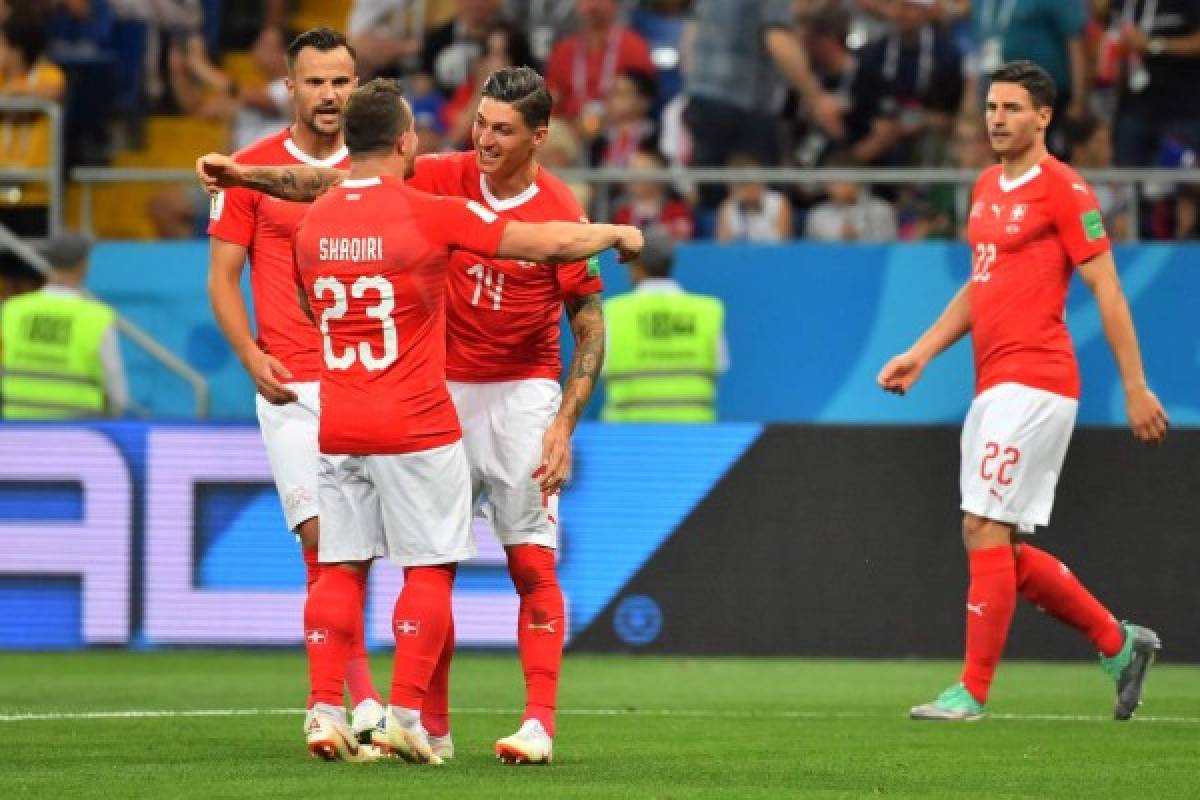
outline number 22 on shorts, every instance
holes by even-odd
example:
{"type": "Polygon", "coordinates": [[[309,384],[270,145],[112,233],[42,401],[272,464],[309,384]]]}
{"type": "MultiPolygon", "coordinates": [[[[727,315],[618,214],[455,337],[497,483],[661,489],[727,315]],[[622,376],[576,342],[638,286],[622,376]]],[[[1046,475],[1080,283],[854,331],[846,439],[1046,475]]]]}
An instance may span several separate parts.
{"type": "Polygon", "coordinates": [[[1013,478],[1011,470],[1015,469],[1020,459],[1020,450],[1015,447],[1002,447],[998,442],[990,441],[985,444],[985,453],[980,466],[980,475],[986,481],[995,480],[999,485],[1006,486],[1011,485],[1013,478]]]}

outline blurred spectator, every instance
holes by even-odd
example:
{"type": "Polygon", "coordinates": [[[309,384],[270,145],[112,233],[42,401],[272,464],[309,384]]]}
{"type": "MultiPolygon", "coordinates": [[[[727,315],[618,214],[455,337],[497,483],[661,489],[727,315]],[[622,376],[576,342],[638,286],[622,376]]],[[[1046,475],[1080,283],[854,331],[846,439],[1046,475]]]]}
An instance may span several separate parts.
{"type": "MultiPolygon", "coordinates": [[[[911,238],[917,239],[932,238],[964,238],[971,187],[967,185],[939,184],[929,186],[925,197],[930,215],[921,222],[921,230],[912,232],[911,238]]],[[[980,171],[994,164],[996,159],[985,127],[982,114],[974,110],[959,115],[955,121],[952,141],[947,165],[975,171],[980,171]]]]}
{"type": "Polygon", "coordinates": [[[442,112],[446,103],[440,94],[434,90],[430,89],[424,93],[408,97],[413,116],[415,129],[418,136],[418,155],[442,152],[449,146],[442,112]]]}
{"type": "Polygon", "coordinates": [[[1194,0],[1115,0],[1114,9],[1120,22],[1122,40],[1127,54],[1115,128],[1115,161],[1120,166],[1148,166],[1160,161],[1164,140],[1170,138],[1193,150],[1200,148],[1200,4],[1194,0]]]}
{"type": "Polygon", "coordinates": [[[1067,118],[1078,119],[1087,111],[1090,75],[1082,38],[1087,21],[1086,0],[972,0],[971,11],[977,46],[974,62],[978,74],[974,82],[974,107],[979,109],[986,100],[989,74],[1005,62],[1027,58],[1045,68],[1054,79],[1058,92],[1047,140],[1048,148],[1057,155],[1065,155],[1065,140],[1061,129],[1067,118]]]}
{"type": "MultiPolygon", "coordinates": [[[[558,170],[581,166],[581,145],[573,128],[570,124],[559,118],[552,117],[549,123],[547,135],[537,155],[538,163],[557,174],[558,170]]],[[[589,183],[577,181],[567,181],[568,188],[572,191],[582,208],[589,209],[592,199],[592,189],[589,183]]]]}
{"type": "Polygon", "coordinates": [[[163,114],[179,111],[177,100],[170,91],[171,60],[186,62],[186,70],[202,82],[211,85],[219,82],[218,71],[209,58],[204,38],[204,7],[199,0],[147,0],[148,20],[145,91],[152,110],[163,114]]]}
{"type": "Polygon", "coordinates": [[[654,68],[647,45],[640,35],[618,21],[618,0],[577,0],[576,9],[580,25],[579,31],[559,41],[553,48],[545,70],[546,82],[555,99],[555,114],[576,124],[585,140],[589,140],[597,134],[604,116],[605,101],[618,75],[630,69],[653,74],[654,68]]]}
{"type": "Polygon", "coordinates": [[[360,80],[365,81],[379,75],[403,75],[414,65],[421,52],[421,35],[414,0],[353,0],[347,22],[347,34],[355,51],[360,80]]]}
{"type": "Polygon", "coordinates": [[[65,234],[46,240],[38,249],[54,271],[50,280],[42,289],[12,297],[0,305],[0,395],[4,419],[65,419],[120,415],[129,400],[117,335],[115,312],[108,305],[84,295],[82,289],[87,273],[90,242],[79,234],[65,234]]]}
{"type": "MultiPolygon", "coordinates": [[[[728,196],[717,210],[716,237],[718,241],[731,242],[776,243],[791,239],[793,230],[791,203],[784,194],[769,188],[761,182],[741,182],[732,185],[728,196]]],[[[763,166],[752,154],[735,154],[730,161],[730,166],[751,168],[763,166]]]]}
{"type": "Polygon", "coordinates": [[[626,70],[615,78],[607,98],[603,128],[591,144],[590,165],[600,167],[626,167],[637,150],[644,142],[656,142],[658,137],[658,126],[650,115],[655,97],[655,83],[652,75],[638,70],[626,70]]]}
{"type": "Polygon", "coordinates": [[[870,164],[880,160],[896,138],[896,124],[892,118],[879,115],[879,108],[885,103],[882,74],[860,69],[857,57],[847,46],[850,33],[850,18],[841,3],[828,3],[806,18],[802,29],[805,43],[815,74],[823,89],[838,100],[844,137],[835,141],[804,112],[796,115],[794,160],[802,166],[815,166],[833,149],[851,152],[859,163],[870,164]]]}
{"type": "MultiPolygon", "coordinates": [[[[612,216],[613,223],[633,225],[647,232],[653,229],[663,230],[675,241],[691,240],[694,232],[694,226],[691,207],[673,192],[667,184],[649,181],[632,181],[625,186],[626,200],[617,207],[612,216]]],[[[652,145],[644,144],[632,156],[628,165],[632,170],[655,170],[664,168],[666,164],[664,157],[652,145]]]]}
{"type": "MultiPolygon", "coordinates": [[[[13,13],[0,26],[0,97],[37,98],[61,103],[65,89],[65,78],[61,69],[46,58],[47,33],[43,17],[25,13],[13,13]]],[[[22,168],[44,168],[50,165],[51,124],[44,114],[30,112],[2,112],[0,116],[0,165],[22,168]]],[[[45,183],[8,185],[0,190],[0,221],[20,235],[39,236],[46,234],[48,193],[45,183]]]]}
{"type": "MultiPolygon", "coordinates": [[[[841,104],[821,87],[811,69],[806,52],[793,29],[793,0],[764,0],[752,4],[734,0],[696,0],[693,21],[686,35],[684,49],[685,87],[688,103],[683,118],[692,135],[692,164],[696,166],[720,166],[728,163],[733,152],[750,153],[758,162],[773,165],[780,163],[781,147],[779,132],[784,77],[798,90],[810,115],[822,129],[839,140],[843,132],[841,104]]],[[[701,186],[700,203],[705,208],[713,208],[724,194],[719,186],[701,186]]]]}
{"type": "MultiPolygon", "coordinates": [[[[230,122],[230,150],[235,152],[287,126],[292,118],[287,83],[286,47],[293,37],[289,31],[273,28],[263,32],[256,40],[252,54],[262,79],[261,84],[241,86],[215,67],[192,71],[195,62],[173,47],[171,54],[171,80],[172,92],[182,112],[200,118],[230,122]]],[[[150,198],[146,209],[160,238],[185,238],[204,235],[210,200],[198,185],[164,187],[150,198]]],[[[191,46],[199,46],[197,37],[191,46]]]]}
{"type": "Polygon", "coordinates": [[[716,421],[717,377],[729,369],[729,353],[724,331],[724,305],[718,298],[688,293],[672,277],[675,243],[661,230],[647,232],[644,250],[628,267],[634,290],[605,301],[604,310],[607,332],[607,355],[602,371],[607,392],[601,418],[609,422],[644,423],[699,423],[716,421]]]}
{"type": "Polygon", "coordinates": [[[641,4],[634,11],[631,22],[635,30],[646,40],[656,72],[657,89],[656,108],[669,101],[681,92],[683,84],[682,55],[683,32],[686,25],[686,13],[690,2],[686,0],[652,0],[641,4]]]}
{"type": "MultiPolygon", "coordinates": [[[[242,86],[210,63],[202,52],[190,56],[173,46],[170,56],[172,90],[181,111],[188,115],[231,122],[231,150],[236,151],[286,126],[290,119],[290,101],[288,95],[286,49],[293,36],[290,32],[277,28],[262,32],[255,43],[252,55],[262,83],[242,86]]],[[[188,46],[194,48],[199,47],[199,39],[192,39],[188,46]]]]}
{"type": "MultiPolygon", "coordinates": [[[[831,181],[826,184],[827,199],[808,211],[805,228],[805,238],[829,242],[842,241],[883,242],[892,241],[897,238],[897,222],[892,206],[885,201],[872,195],[870,191],[854,181],[831,181]]],[[[850,166],[854,162],[848,157],[831,158],[831,166],[850,166]]]]}
{"type": "MultiPolygon", "coordinates": [[[[1104,169],[1112,166],[1113,148],[1111,132],[1108,126],[1093,116],[1088,115],[1077,120],[1070,121],[1066,127],[1072,166],[1078,169],[1104,169]]],[[[1097,197],[1109,236],[1116,241],[1130,239],[1131,227],[1131,209],[1136,197],[1134,189],[1128,185],[1110,184],[1092,181],[1092,186],[1097,197]]]]}
{"type": "Polygon", "coordinates": [[[575,10],[575,0],[505,0],[504,9],[506,16],[518,23],[529,37],[535,58],[542,64],[548,59],[555,41],[574,31],[576,25],[575,10]]]}
{"type": "MultiPolygon", "coordinates": [[[[221,2],[218,24],[219,36],[219,52],[231,51],[252,50],[263,33],[275,29],[287,27],[288,6],[294,4],[289,0],[259,0],[259,2],[221,2]]],[[[125,7],[140,5],[143,0],[116,0],[117,4],[125,7]]],[[[356,3],[352,2],[351,14],[356,3]]]]}
{"type": "Polygon", "coordinates": [[[471,76],[460,84],[442,109],[442,122],[447,131],[447,140],[455,147],[469,147],[471,131],[480,97],[479,93],[487,77],[497,70],[507,67],[536,67],[528,40],[521,28],[514,23],[502,20],[491,25],[485,35],[482,54],[474,60],[471,76]]]}
{"type": "Polygon", "coordinates": [[[880,112],[895,122],[887,129],[893,138],[889,161],[899,165],[926,165],[937,163],[947,146],[954,116],[961,105],[963,94],[963,69],[961,56],[949,35],[933,21],[936,0],[900,0],[895,4],[889,32],[882,38],[866,46],[859,55],[859,70],[865,76],[882,81],[884,96],[880,112]]]}
{"type": "Polygon", "coordinates": [[[502,17],[498,0],[456,0],[457,11],[454,17],[444,24],[429,31],[423,41],[421,55],[421,71],[432,78],[434,85],[444,96],[449,97],[461,84],[472,77],[471,68],[484,49],[484,40],[488,32],[502,17]]]}

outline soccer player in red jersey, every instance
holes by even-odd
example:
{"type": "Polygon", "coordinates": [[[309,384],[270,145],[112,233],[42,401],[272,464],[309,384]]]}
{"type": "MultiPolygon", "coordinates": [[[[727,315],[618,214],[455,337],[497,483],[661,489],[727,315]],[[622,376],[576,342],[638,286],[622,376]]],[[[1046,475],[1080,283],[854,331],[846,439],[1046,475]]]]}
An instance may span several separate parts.
{"type": "Polygon", "coordinates": [[[1116,683],[1115,719],[1129,719],[1138,706],[1146,673],[1161,645],[1156,634],[1145,627],[1119,622],[1056,557],[1017,538],[1048,523],[1056,485],[1074,424],[1080,388],[1078,369],[1064,315],[1069,280],[1076,270],[1093,294],[1124,386],[1129,423],[1138,440],[1155,445],[1165,438],[1169,420],[1146,381],[1133,322],[1119,281],[1095,194],[1077,172],[1048,154],[1044,139],[1055,97],[1054,82],[1041,67],[1026,61],[1007,64],[993,72],[985,110],[990,141],[1001,163],[984,171],[975,185],[967,233],[973,257],[971,277],[934,324],[907,351],[888,361],[877,378],[886,391],[903,394],[913,386],[930,360],[970,332],[976,369],[976,392],[962,431],[960,484],[970,579],[966,605],[966,655],[961,680],[931,702],[911,709],[913,719],[968,720],[983,717],[990,685],[1006,640],[1018,595],[1085,635],[1100,653],[1101,663],[1116,683]]]}
{"type": "MultiPolygon", "coordinates": [[[[292,235],[307,206],[301,203],[282,201],[250,189],[234,187],[213,196],[211,209],[209,295],[216,320],[257,387],[256,406],[266,450],[288,526],[299,538],[306,567],[306,585],[310,590],[318,575],[317,433],[320,336],[298,308],[293,275],[292,235]],[[248,255],[258,337],[253,336],[241,288],[241,277],[248,255]]],[[[293,125],[246,148],[232,157],[241,164],[297,164],[345,167],[348,162],[341,129],[342,107],[357,81],[353,53],[342,34],[326,29],[313,29],[298,36],[288,47],[288,86],[296,117],[293,125]]],[[[352,728],[367,740],[384,712],[371,678],[362,634],[354,642],[346,673],[354,713],[352,728]]]]}
{"type": "MultiPolygon", "coordinates": [[[[565,630],[564,604],[554,561],[558,537],[558,494],[571,468],[570,438],[594,388],[603,361],[604,329],[601,305],[602,284],[593,261],[554,266],[502,259],[483,259],[459,251],[449,271],[447,375],[463,427],[473,489],[507,553],[510,574],[520,598],[517,639],[528,694],[520,731],[495,743],[499,755],[512,762],[545,763],[552,757],[557,687],[565,630]],[[560,391],[559,320],[565,305],[577,346],[564,386],[560,391]]],[[[485,81],[473,131],[474,151],[418,158],[410,186],[438,194],[470,198],[503,218],[526,221],[581,220],[584,213],[567,187],[536,162],[537,150],[545,140],[552,102],[541,77],[528,67],[498,70],[485,81]]],[[[306,168],[240,168],[222,156],[211,154],[200,158],[196,169],[207,185],[251,185],[265,192],[296,199],[311,199],[345,177],[344,171],[306,168]]],[[[440,754],[452,753],[448,715],[448,650],[427,699],[425,723],[440,754]]]]}
{"type": "MultiPolygon", "coordinates": [[[[474,200],[433,196],[405,186],[403,178],[418,148],[412,115],[393,81],[375,80],[354,92],[347,105],[344,128],[352,162],[349,177],[314,203],[296,231],[296,272],[323,338],[320,432],[321,562],[326,564],[306,606],[306,630],[321,639],[321,655],[313,659],[313,689],[319,721],[339,702],[346,655],[354,634],[370,561],[386,554],[405,567],[405,582],[393,615],[396,657],[384,738],[388,747],[413,763],[440,763],[421,721],[426,694],[451,637],[451,592],[456,563],[475,554],[470,525],[474,476],[468,465],[455,407],[446,384],[446,277],[463,251],[478,259],[525,259],[540,264],[574,262],[612,246],[629,258],[641,250],[641,235],[636,228],[568,222],[527,223],[503,218],[474,200]]],[[[331,719],[329,729],[309,738],[310,749],[326,758],[341,758],[350,744],[331,719]]]]}

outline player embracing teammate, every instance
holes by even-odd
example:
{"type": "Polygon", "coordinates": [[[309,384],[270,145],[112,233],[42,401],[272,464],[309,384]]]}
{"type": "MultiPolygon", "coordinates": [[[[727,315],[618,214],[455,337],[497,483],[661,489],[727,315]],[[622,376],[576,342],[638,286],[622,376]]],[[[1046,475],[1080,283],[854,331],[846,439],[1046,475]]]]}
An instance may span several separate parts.
{"type": "Polygon", "coordinates": [[[475,554],[470,525],[474,477],[468,465],[458,418],[446,382],[446,276],[462,251],[483,259],[525,259],[538,264],[574,262],[615,246],[626,259],[641,249],[641,234],[631,227],[564,222],[528,223],[502,218],[473,200],[433,196],[405,186],[404,177],[418,149],[412,114],[395,83],[377,79],[355,91],[347,104],[344,127],[352,164],[348,178],[315,202],[296,231],[296,277],[322,338],[319,498],[324,522],[319,555],[325,568],[306,609],[306,628],[321,631],[326,642],[313,667],[316,717],[329,723],[330,733],[308,738],[311,751],[331,759],[353,755],[336,729],[346,655],[361,619],[361,588],[372,559],[388,555],[405,568],[405,581],[393,614],[396,653],[390,703],[383,732],[387,747],[411,762],[441,763],[422,721],[426,696],[452,640],[451,595],[456,563],[475,554]]]}
{"type": "MultiPolygon", "coordinates": [[[[454,255],[447,279],[447,376],[462,425],[475,502],[482,505],[507,553],[510,574],[520,598],[517,639],[526,685],[526,707],[519,731],[496,742],[497,755],[511,762],[546,763],[551,759],[558,679],[565,629],[564,605],[555,565],[559,521],[557,496],[571,467],[570,436],[597,382],[603,358],[604,328],[601,307],[602,285],[594,261],[549,265],[532,261],[480,258],[461,251],[454,255]],[[559,323],[565,306],[576,343],[575,355],[561,391],[556,380],[561,373],[559,323]]],[[[541,76],[527,68],[506,68],[491,75],[485,83],[473,131],[474,151],[418,158],[409,186],[437,194],[467,198],[502,218],[530,222],[582,220],[584,214],[567,186],[537,164],[536,155],[547,135],[552,101],[541,76]]],[[[212,153],[199,159],[197,169],[208,186],[243,186],[293,200],[310,201],[345,178],[345,171],[304,166],[248,168],[212,153]]],[[[448,674],[452,648],[451,636],[425,699],[423,723],[442,757],[453,753],[448,716],[448,674]]]]}

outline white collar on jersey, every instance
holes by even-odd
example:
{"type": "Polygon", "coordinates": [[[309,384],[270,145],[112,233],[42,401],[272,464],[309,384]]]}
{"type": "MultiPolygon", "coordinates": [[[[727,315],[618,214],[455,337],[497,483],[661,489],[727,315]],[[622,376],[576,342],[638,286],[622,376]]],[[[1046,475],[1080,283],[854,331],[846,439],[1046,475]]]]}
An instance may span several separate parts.
{"type": "Polygon", "coordinates": [[[1033,180],[1041,174],[1041,169],[1040,164],[1035,164],[1022,175],[1010,181],[1005,176],[1002,171],[999,177],[999,186],[1003,192],[1010,192],[1027,184],[1033,180]]]}
{"type": "Polygon", "coordinates": [[[341,187],[351,189],[357,189],[380,185],[382,182],[382,177],[378,176],[359,179],[345,179],[340,184],[341,187]]]}
{"type": "Polygon", "coordinates": [[[283,143],[286,150],[297,160],[309,166],[324,168],[332,168],[344,160],[349,153],[344,145],[325,159],[318,159],[305,152],[289,137],[283,143]]]}
{"type": "Polygon", "coordinates": [[[531,184],[528,188],[519,194],[503,200],[496,198],[489,189],[485,176],[480,174],[480,189],[485,200],[492,209],[498,212],[509,211],[522,205],[536,196],[539,190],[536,182],[531,184]]]}

